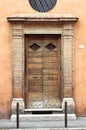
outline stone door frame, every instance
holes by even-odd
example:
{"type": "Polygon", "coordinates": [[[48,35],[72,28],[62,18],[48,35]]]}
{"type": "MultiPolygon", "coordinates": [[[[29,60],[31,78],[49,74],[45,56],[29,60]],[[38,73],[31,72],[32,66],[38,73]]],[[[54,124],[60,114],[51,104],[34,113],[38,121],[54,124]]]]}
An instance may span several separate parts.
{"type": "Polygon", "coordinates": [[[25,47],[24,42],[25,44],[25,38],[24,38],[26,34],[60,34],[61,36],[61,94],[62,106],[64,109],[64,101],[67,101],[68,103],[68,109],[69,113],[74,113],[75,111],[75,106],[73,94],[74,83],[73,78],[73,40],[74,32],[73,23],[77,21],[79,19],[71,15],[67,15],[59,16],[57,14],[55,15],[44,15],[46,14],[41,15],[31,14],[26,15],[22,14],[24,15],[14,15],[10,17],[7,18],[8,20],[12,25],[12,70],[12,78],[13,82],[12,86],[13,90],[13,95],[12,110],[14,111],[16,108],[16,103],[19,102],[20,104],[21,113],[22,112],[24,112],[25,107],[24,98],[25,88],[24,90],[25,80],[25,74],[24,76],[25,68],[25,55],[24,50],[25,52],[25,47]]]}

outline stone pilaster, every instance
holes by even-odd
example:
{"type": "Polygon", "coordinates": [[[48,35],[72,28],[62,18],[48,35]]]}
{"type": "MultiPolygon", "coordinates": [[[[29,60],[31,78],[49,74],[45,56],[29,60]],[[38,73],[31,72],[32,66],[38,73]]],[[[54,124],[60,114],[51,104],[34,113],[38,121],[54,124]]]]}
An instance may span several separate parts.
{"type": "Polygon", "coordinates": [[[15,107],[17,102],[19,102],[20,107],[21,111],[22,112],[24,108],[23,93],[23,89],[24,85],[23,87],[24,75],[24,48],[23,37],[23,33],[22,24],[16,23],[13,24],[12,34],[12,38],[13,36],[12,41],[12,64],[13,62],[12,67],[13,65],[12,69],[13,68],[12,72],[13,74],[12,73],[13,77],[13,96],[12,109],[13,113],[15,111],[15,107]]]}
{"type": "Polygon", "coordinates": [[[63,41],[62,45],[63,43],[62,52],[63,55],[62,60],[62,71],[63,75],[62,73],[63,77],[62,79],[63,91],[63,101],[62,106],[64,106],[64,102],[67,101],[68,105],[68,112],[70,113],[74,113],[75,111],[75,105],[73,97],[73,29],[72,24],[67,24],[69,23],[65,24],[64,23],[63,32],[63,41]]]}

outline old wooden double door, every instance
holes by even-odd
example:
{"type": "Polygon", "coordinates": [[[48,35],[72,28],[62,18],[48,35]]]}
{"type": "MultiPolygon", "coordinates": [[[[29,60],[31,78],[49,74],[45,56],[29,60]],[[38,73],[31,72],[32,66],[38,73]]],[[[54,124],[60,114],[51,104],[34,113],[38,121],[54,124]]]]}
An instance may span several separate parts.
{"type": "Polygon", "coordinates": [[[27,35],[26,38],[26,95],[26,108],[56,108],[60,107],[61,92],[60,81],[61,76],[61,72],[60,67],[61,69],[60,62],[60,53],[61,39],[60,35],[27,35]]]}

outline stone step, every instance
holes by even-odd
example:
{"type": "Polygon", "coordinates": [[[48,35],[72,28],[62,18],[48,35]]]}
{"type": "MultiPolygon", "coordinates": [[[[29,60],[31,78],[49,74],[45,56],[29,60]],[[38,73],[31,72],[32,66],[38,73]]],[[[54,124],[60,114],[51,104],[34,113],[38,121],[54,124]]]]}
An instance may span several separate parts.
{"type": "Polygon", "coordinates": [[[59,113],[63,113],[63,109],[61,108],[48,108],[44,109],[46,108],[42,109],[41,108],[39,109],[25,109],[24,112],[26,114],[51,114],[49,113],[53,114],[52,113],[56,114],[59,113]]]}
{"type": "MultiPolygon", "coordinates": [[[[22,121],[53,121],[64,120],[64,114],[35,114],[37,115],[29,114],[20,114],[19,116],[19,120],[22,121]]],[[[74,114],[68,114],[68,119],[71,120],[75,120],[76,119],[76,115],[74,114]]],[[[16,121],[16,115],[11,115],[11,121],[16,121]]]]}
{"type": "Polygon", "coordinates": [[[64,110],[61,108],[45,108],[47,109],[43,108],[45,109],[26,109],[23,111],[58,111],[62,112],[64,110]]]}

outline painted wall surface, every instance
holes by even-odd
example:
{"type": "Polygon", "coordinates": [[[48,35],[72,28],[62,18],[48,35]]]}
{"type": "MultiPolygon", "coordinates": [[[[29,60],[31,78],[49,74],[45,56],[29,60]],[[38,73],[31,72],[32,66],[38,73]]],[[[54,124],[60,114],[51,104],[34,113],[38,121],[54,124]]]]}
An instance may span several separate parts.
{"type": "MultiPolygon", "coordinates": [[[[40,13],[32,9],[28,1],[29,0],[1,0],[0,3],[0,118],[5,117],[9,117],[11,112],[12,93],[12,43],[11,28],[11,24],[7,21],[7,17],[12,15],[13,14],[21,14],[34,13],[38,14],[40,13]]],[[[74,26],[74,72],[74,96],[76,107],[76,112],[78,116],[86,116],[86,20],[86,0],[57,0],[57,4],[56,5],[51,11],[47,12],[47,14],[53,13],[62,14],[73,14],[73,15],[78,17],[79,19],[79,20],[74,26]],[[83,44],[82,48],[83,49],[79,48],[81,44],[82,46],[83,44]]]]}

